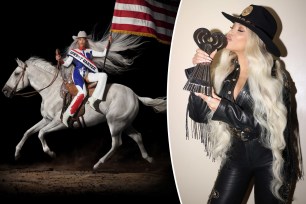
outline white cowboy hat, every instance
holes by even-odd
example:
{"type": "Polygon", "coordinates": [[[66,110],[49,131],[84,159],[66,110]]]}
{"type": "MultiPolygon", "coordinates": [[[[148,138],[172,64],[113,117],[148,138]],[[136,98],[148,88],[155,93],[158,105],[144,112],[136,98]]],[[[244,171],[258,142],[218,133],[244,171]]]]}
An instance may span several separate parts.
{"type": "Polygon", "coordinates": [[[91,35],[87,35],[85,31],[79,31],[79,32],[77,36],[72,36],[73,40],[75,40],[79,38],[84,38],[91,39],[91,35]]]}

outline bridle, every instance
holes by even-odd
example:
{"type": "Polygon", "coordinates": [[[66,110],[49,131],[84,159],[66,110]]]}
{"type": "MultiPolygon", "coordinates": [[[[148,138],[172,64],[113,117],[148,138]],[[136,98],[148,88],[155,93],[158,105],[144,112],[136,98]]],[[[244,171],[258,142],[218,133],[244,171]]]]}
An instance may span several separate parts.
{"type": "Polygon", "coordinates": [[[43,90],[49,87],[53,84],[57,77],[60,70],[60,66],[58,62],[57,67],[57,71],[52,80],[47,86],[38,90],[31,91],[22,93],[19,93],[17,90],[18,84],[19,84],[21,80],[23,84],[24,82],[24,77],[27,66],[24,62],[24,66],[18,66],[23,69],[21,75],[13,89],[11,93],[15,96],[29,97],[33,96],[37,94],[43,90]]]}

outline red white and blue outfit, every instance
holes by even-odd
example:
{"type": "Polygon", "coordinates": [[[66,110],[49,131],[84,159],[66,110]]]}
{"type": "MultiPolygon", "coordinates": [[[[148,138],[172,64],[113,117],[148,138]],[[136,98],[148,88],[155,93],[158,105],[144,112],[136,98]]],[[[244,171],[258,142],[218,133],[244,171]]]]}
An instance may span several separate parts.
{"type": "Polygon", "coordinates": [[[67,109],[63,116],[63,123],[68,126],[67,122],[68,118],[74,115],[83,101],[83,99],[87,96],[87,92],[85,83],[84,79],[86,75],[89,82],[98,82],[94,91],[89,101],[92,108],[94,109],[93,104],[97,99],[102,100],[107,79],[107,74],[104,72],[98,72],[98,69],[92,60],[93,57],[104,57],[106,54],[106,49],[102,52],[95,51],[91,49],[71,49],[68,54],[68,58],[64,61],[63,66],[68,67],[73,63],[75,66],[72,77],[72,79],[78,91],[77,95],[76,95],[67,109]]]}

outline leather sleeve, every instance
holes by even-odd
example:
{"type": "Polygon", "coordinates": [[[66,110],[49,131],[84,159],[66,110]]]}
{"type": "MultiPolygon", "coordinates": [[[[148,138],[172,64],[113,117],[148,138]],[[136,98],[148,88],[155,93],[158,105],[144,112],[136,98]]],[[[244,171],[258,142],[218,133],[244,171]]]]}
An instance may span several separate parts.
{"type": "Polygon", "coordinates": [[[208,121],[208,115],[211,111],[207,105],[207,103],[198,96],[197,96],[193,93],[191,91],[189,96],[188,103],[188,113],[190,118],[196,122],[201,123],[207,123],[208,121]]]}
{"type": "MultiPolygon", "coordinates": [[[[198,96],[197,96],[192,92],[190,92],[190,95],[189,95],[187,108],[188,114],[189,117],[196,122],[201,123],[207,123],[208,119],[208,115],[211,111],[207,105],[207,103],[198,96]]],[[[190,68],[185,69],[185,73],[188,80],[193,71],[194,67],[190,67],[190,68]]]]}
{"type": "Polygon", "coordinates": [[[241,109],[239,106],[232,102],[224,98],[222,98],[219,105],[217,109],[213,115],[212,120],[222,121],[239,130],[246,132],[246,133],[259,135],[261,130],[260,126],[256,121],[252,113],[247,112],[241,109]]]}

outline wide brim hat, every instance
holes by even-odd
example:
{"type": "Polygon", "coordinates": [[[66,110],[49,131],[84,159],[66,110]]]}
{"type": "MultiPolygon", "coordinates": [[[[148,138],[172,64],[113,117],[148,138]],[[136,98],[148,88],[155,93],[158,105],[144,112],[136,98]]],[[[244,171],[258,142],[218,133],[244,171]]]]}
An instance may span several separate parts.
{"type": "Polygon", "coordinates": [[[273,39],[275,36],[277,29],[277,25],[276,21],[272,15],[267,9],[262,6],[258,6],[252,4],[243,10],[243,12],[238,16],[233,16],[223,12],[222,13],[227,19],[234,23],[235,22],[239,23],[247,27],[251,30],[258,35],[259,38],[263,41],[266,46],[267,50],[275,56],[278,57],[280,56],[280,52],[277,46],[274,44],[273,39]]]}
{"type": "Polygon", "coordinates": [[[76,36],[72,36],[73,40],[75,40],[79,38],[82,38],[91,39],[91,35],[87,35],[85,31],[79,31],[78,35],[76,36]]]}

